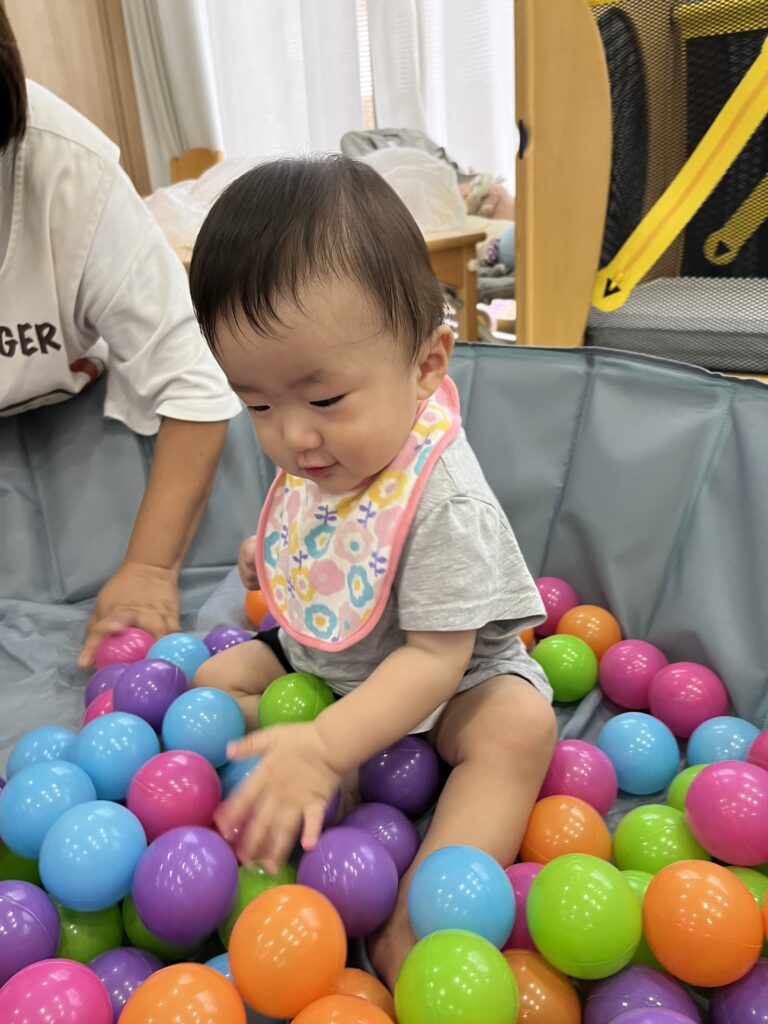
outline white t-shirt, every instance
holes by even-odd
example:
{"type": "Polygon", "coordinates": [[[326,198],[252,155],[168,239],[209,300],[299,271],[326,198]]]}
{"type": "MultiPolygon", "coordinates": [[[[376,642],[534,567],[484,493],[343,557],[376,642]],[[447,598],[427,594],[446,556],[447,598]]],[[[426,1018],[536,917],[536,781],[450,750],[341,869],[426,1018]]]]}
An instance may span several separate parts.
{"type": "Polygon", "coordinates": [[[108,367],[105,413],[143,435],[155,434],[163,417],[195,421],[214,421],[232,418],[242,408],[207,348],[194,319],[185,270],[118,163],[118,147],[75,110],[36,83],[28,82],[29,114],[27,131],[20,144],[0,154],[0,416],[70,398],[108,367]]]}

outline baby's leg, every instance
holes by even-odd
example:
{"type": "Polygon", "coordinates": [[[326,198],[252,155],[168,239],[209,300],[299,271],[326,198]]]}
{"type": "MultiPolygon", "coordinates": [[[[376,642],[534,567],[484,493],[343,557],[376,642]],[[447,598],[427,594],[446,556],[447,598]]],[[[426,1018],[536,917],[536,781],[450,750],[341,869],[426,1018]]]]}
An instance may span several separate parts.
{"type": "Polygon", "coordinates": [[[440,755],[453,768],[438,802],[432,821],[415,861],[401,881],[396,907],[390,920],[368,944],[373,963],[387,985],[392,988],[403,959],[415,941],[407,916],[407,890],[416,867],[431,852],[446,845],[461,844],[482,848],[505,867],[513,862],[519,850],[526,824],[551,758],[556,738],[555,715],[545,698],[527,681],[515,676],[498,676],[452,698],[430,736],[440,755]]]}
{"type": "Polygon", "coordinates": [[[202,664],[194,677],[193,685],[197,687],[214,687],[225,691],[238,701],[246,719],[246,728],[249,733],[257,728],[257,713],[260,696],[272,681],[285,674],[286,670],[268,645],[258,640],[244,642],[215,655],[202,664]]]}

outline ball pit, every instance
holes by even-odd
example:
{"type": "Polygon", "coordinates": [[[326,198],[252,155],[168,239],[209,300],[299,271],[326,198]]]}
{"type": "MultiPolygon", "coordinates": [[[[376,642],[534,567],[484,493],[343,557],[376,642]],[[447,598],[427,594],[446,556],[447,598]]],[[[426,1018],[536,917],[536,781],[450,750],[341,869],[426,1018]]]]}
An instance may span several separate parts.
{"type": "Polygon", "coordinates": [[[359,787],[363,799],[368,802],[379,802],[392,805],[412,817],[425,810],[435,799],[439,785],[439,767],[436,753],[426,740],[418,736],[410,735],[386,748],[359,767],[359,787]]]}
{"type": "Polygon", "coordinates": [[[74,911],[59,905],[57,908],[61,926],[60,939],[56,956],[86,964],[96,957],[120,946],[123,939],[123,926],[120,908],[116,906],[93,912],[74,911]]]}
{"type": "Polygon", "coordinates": [[[768,959],[760,959],[744,977],[714,992],[710,1004],[710,1024],[760,1024],[768,1020],[768,959]]]}
{"type": "Polygon", "coordinates": [[[120,1018],[120,1024],[177,1024],[184,1021],[212,1024],[246,1024],[246,1013],[242,999],[233,985],[217,971],[203,964],[185,963],[164,968],[150,975],[133,993],[126,1002],[120,1018]]]}
{"type": "Polygon", "coordinates": [[[158,753],[160,748],[158,738],[150,724],[135,715],[118,712],[114,712],[98,718],[84,727],[78,737],[71,754],[71,760],[82,769],[93,782],[99,800],[121,801],[125,799],[132,778],[145,762],[158,753]]]}
{"type": "Polygon", "coordinates": [[[71,807],[96,799],[96,790],[89,776],[75,764],[62,761],[43,761],[29,766],[16,773],[0,794],[0,838],[14,852],[24,859],[36,859],[48,830],[71,807]]]}
{"type": "Polygon", "coordinates": [[[55,907],[47,894],[38,886],[22,881],[8,881],[0,883],[0,988],[22,969],[35,962],[52,958],[56,953],[60,932],[59,918],[55,907]]]}
{"type": "Polygon", "coordinates": [[[141,823],[150,842],[166,831],[183,826],[212,826],[213,815],[221,799],[221,783],[215,769],[204,757],[189,751],[173,750],[156,754],[142,765],[135,774],[128,789],[126,805],[141,823]]]}
{"type": "Polygon", "coordinates": [[[193,634],[180,632],[166,635],[154,643],[145,656],[150,659],[161,659],[178,667],[191,682],[199,668],[212,654],[202,640],[193,634]]]}
{"type": "Polygon", "coordinates": [[[504,871],[512,887],[515,900],[515,918],[512,930],[502,948],[506,949],[524,949],[535,950],[535,946],[531,937],[527,921],[527,900],[531,884],[544,865],[522,861],[509,867],[504,871]]]}
{"type": "Polygon", "coordinates": [[[112,949],[94,958],[89,965],[104,986],[109,996],[113,1013],[113,1024],[117,1024],[125,1004],[133,993],[149,976],[162,968],[162,961],[143,950],[126,947],[112,949]]]}
{"type": "Polygon", "coordinates": [[[633,795],[647,795],[664,790],[678,771],[680,753],[676,739],[668,727],[651,716],[641,712],[625,712],[609,720],[602,728],[597,738],[597,745],[610,759],[616,771],[619,788],[633,795]]]}
{"type": "Polygon", "coordinates": [[[155,638],[148,632],[135,627],[129,627],[117,633],[106,636],[99,642],[94,653],[94,664],[97,670],[101,669],[110,664],[129,664],[146,657],[148,652],[155,642],[155,638]]]}
{"type": "Polygon", "coordinates": [[[232,930],[238,918],[247,905],[264,892],[278,886],[296,884],[296,870],[289,864],[284,865],[276,874],[270,874],[258,864],[248,866],[240,866],[238,870],[238,885],[234,905],[226,920],[219,928],[219,936],[224,946],[228,946],[232,930]]]}
{"type": "Polygon", "coordinates": [[[592,806],[602,815],[607,814],[617,797],[618,785],[615,769],[606,754],[593,744],[582,740],[560,740],[556,745],[552,760],[539,793],[539,798],[555,795],[566,795],[579,798],[592,806]]]}
{"type": "Polygon", "coordinates": [[[22,768],[41,761],[69,761],[77,739],[77,734],[71,730],[58,726],[43,726],[26,733],[15,745],[7,761],[6,776],[9,781],[22,768]]]}
{"type": "Polygon", "coordinates": [[[363,829],[383,845],[394,861],[399,876],[403,875],[415,857],[419,844],[419,837],[416,828],[403,812],[394,807],[380,803],[366,803],[355,808],[340,822],[344,826],[363,829]]]}
{"type": "Polygon", "coordinates": [[[575,606],[566,612],[558,622],[556,632],[576,637],[588,644],[599,661],[608,649],[623,639],[621,628],[615,617],[608,611],[600,606],[584,604],[575,606]]]}
{"type": "Polygon", "coordinates": [[[651,682],[655,675],[668,664],[666,656],[654,645],[641,640],[626,639],[615,643],[604,652],[599,664],[599,682],[605,696],[620,707],[632,710],[643,710],[649,707],[649,690],[651,682]]]}
{"type": "Polygon", "coordinates": [[[681,811],[685,811],[685,802],[688,790],[694,778],[707,766],[701,763],[700,765],[691,765],[684,769],[675,776],[669,786],[667,791],[666,802],[672,807],[681,811]]]}
{"type": "Polygon", "coordinates": [[[294,672],[280,677],[271,682],[262,695],[258,707],[258,722],[260,727],[267,727],[271,725],[313,721],[324,709],[334,703],[335,697],[332,691],[323,680],[313,674],[302,672],[294,672]]]}
{"type": "Polygon", "coordinates": [[[768,770],[768,730],[764,730],[758,734],[750,745],[748,750],[747,759],[748,762],[768,770]]]}
{"type": "Polygon", "coordinates": [[[205,687],[192,689],[177,698],[166,712],[162,727],[162,738],[166,748],[191,751],[205,757],[216,769],[227,762],[227,746],[231,742],[242,738],[245,732],[245,722],[243,714],[237,702],[223,691],[205,687]]]}
{"type": "Polygon", "coordinates": [[[335,991],[340,994],[356,996],[372,1003],[384,1012],[391,1021],[395,1020],[394,1000],[388,989],[379,981],[369,973],[360,969],[347,967],[341,973],[337,981],[335,991]]]}
{"type": "Polygon", "coordinates": [[[733,865],[746,866],[756,865],[768,860],[768,771],[757,766],[741,761],[721,761],[704,768],[693,780],[688,790],[686,800],[686,812],[691,829],[699,842],[717,859],[733,865]]]}
{"type": "Polygon", "coordinates": [[[663,1009],[682,1014],[684,1020],[698,1022],[699,1016],[695,1003],[680,984],[660,971],[646,966],[633,966],[625,969],[614,976],[599,982],[591,988],[585,1004],[583,1024],[613,1024],[618,1017],[630,1011],[650,1009],[663,1009]]]}
{"type": "Polygon", "coordinates": [[[566,975],[554,968],[538,954],[529,950],[513,949],[505,952],[504,956],[514,975],[518,991],[519,1007],[518,1024],[581,1024],[581,1006],[576,990],[566,975]]]}
{"type": "Polygon", "coordinates": [[[259,590],[251,590],[246,593],[244,604],[244,608],[245,616],[252,625],[257,628],[268,628],[262,625],[265,617],[268,613],[267,603],[263,593],[259,590]]]}
{"type": "Polygon", "coordinates": [[[669,864],[677,861],[697,859],[708,860],[710,855],[697,841],[683,813],[667,805],[657,804],[646,804],[633,809],[622,818],[615,831],[613,845],[614,861],[620,870],[637,870],[653,875],[669,864]]]}
{"type": "Polygon", "coordinates": [[[611,858],[611,839],[609,831],[603,819],[593,807],[576,797],[564,796],[551,796],[538,801],[531,812],[521,846],[520,855],[526,861],[545,864],[562,855],[576,853],[589,854],[607,860],[611,858]]]}
{"type": "Polygon", "coordinates": [[[677,737],[687,738],[700,725],[709,719],[725,715],[728,708],[728,695],[722,680],[714,672],[702,665],[691,662],[675,662],[661,669],[653,678],[649,692],[649,704],[651,713],[665,723],[677,737]]]}
{"type": "Polygon", "coordinates": [[[167,964],[188,960],[197,948],[198,943],[181,946],[164,942],[149,931],[138,915],[133,897],[129,895],[123,902],[122,907],[123,926],[127,937],[133,947],[144,950],[163,962],[167,964]]]}
{"type": "Polygon", "coordinates": [[[359,997],[346,994],[333,994],[323,998],[305,1008],[294,1019],[293,1024],[327,1024],[330,1020],[334,1024],[392,1024],[392,1018],[372,1003],[359,997]]]}
{"type": "Polygon", "coordinates": [[[586,642],[580,638],[562,634],[555,634],[541,640],[530,654],[542,667],[553,690],[555,700],[559,702],[573,702],[579,700],[592,690],[596,684],[598,673],[598,663],[595,654],[586,642]]]}
{"type": "Polygon", "coordinates": [[[105,691],[94,698],[87,707],[83,717],[82,724],[84,726],[105,715],[110,714],[114,711],[113,697],[113,690],[110,689],[105,691]]]}
{"type": "Polygon", "coordinates": [[[224,627],[219,627],[211,631],[203,638],[203,642],[208,649],[211,655],[214,655],[235,646],[253,639],[253,634],[237,627],[226,626],[224,627]]]}
{"type": "Polygon", "coordinates": [[[225,799],[230,796],[243,780],[249,776],[258,765],[261,759],[259,756],[253,756],[237,761],[228,761],[218,769],[221,784],[222,796],[225,799]]]}
{"type": "MultiPolygon", "coordinates": [[[[16,1024],[107,1024],[113,1024],[113,1011],[108,993],[93,971],[82,964],[62,959],[48,959],[31,964],[13,976],[0,991],[0,1021],[16,1024]]],[[[141,1024],[150,1024],[150,1019],[146,1018],[141,1024]]],[[[127,1024],[126,1019],[121,1019],[121,1024],[127,1024]]]]}
{"type": "Polygon", "coordinates": [[[113,705],[115,710],[135,715],[147,722],[155,731],[159,733],[166,712],[175,699],[187,689],[187,677],[177,666],[160,659],[146,659],[126,667],[113,689],[113,705]]]}
{"type": "Polygon", "coordinates": [[[686,755],[689,764],[711,764],[722,761],[745,760],[754,741],[760,733],[757,727],[743,719],[732,716],[721,716],[707,721],[696,728],[689,738],[686,755]]]}
{"type": "Polygon", "coordinates": [[[84,702],[86,709],[99,695],[112,690],[127,667],[125,663],[116,662],[105,666],[94,673],[89,680],[84,692],[84,702]]]}
{"type": "Polygon", "coordinates": [[[546,620],[535,628],[538,636],[545,637],[552,635],[556,631],[558,622],[570,609],[579,605],[579,598],[573,587],[565,581],[556,577],[541,577],[535,581],[544,605],[546,613],[546,620]]]}

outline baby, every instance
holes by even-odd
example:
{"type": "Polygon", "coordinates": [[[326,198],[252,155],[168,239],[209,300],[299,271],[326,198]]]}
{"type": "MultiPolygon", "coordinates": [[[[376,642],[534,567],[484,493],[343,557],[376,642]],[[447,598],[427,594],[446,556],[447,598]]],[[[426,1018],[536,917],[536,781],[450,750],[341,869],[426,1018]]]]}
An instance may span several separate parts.
{"type": "Polygon", "coordinates": [[[461,427],[457,390],[446,373],[454,344],[423,237],[401,200],[372,168],[346,157],[279,160],[256,167],[234,182],[216,202],[199,233],[189,276],[201,329],[232,386],[249,410],[261,446],[279,471],[261,512],[257,534],[240,553],[251,584],[258,580],[281,628],[213,657],[198,671],[195,684],[223,688],[239,701],[251,730],[256,728],[259,697],[272,680],[292,670],[317,674],[341,697],[312,722],[273,727],[247,735],[230,756],[261,755],[261,764],[222,806],[218,821],[244,861],[259,860],[268,871],[278,870],[299,835],[304,850],[316,845],[330,796],[370,756],[409,733],[423,734],[452,769],[415,862],[403,879],[393,916],[368,945],[374,965],[390,987],[414,939],[407,917],[407,890],[414,868],[428,853],[449,844],[468,844],[485,850],[504,866],[513,862],[553,750],[556,734],[549,684],[518,638],[520,630],[543,621],[543,606],[504,512],[490,489],[461,427]]]}

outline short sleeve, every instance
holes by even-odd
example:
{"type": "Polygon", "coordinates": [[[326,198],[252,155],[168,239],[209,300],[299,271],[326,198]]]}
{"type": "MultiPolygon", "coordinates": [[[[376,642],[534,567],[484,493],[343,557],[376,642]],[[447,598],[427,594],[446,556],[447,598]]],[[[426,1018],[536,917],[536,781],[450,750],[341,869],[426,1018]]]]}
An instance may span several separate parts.
{"type": "Polygon", "coordinates": [[[503,626],[501,632],[513,634],[544,620],[544,609],[537,589],[509,524],[494,505],[473,497],[453,496],[443,501],[413,526],[403,551],[396,585],[399,625],[405,631],[447,631],[477,629],[494,622],[503,626]]]}

